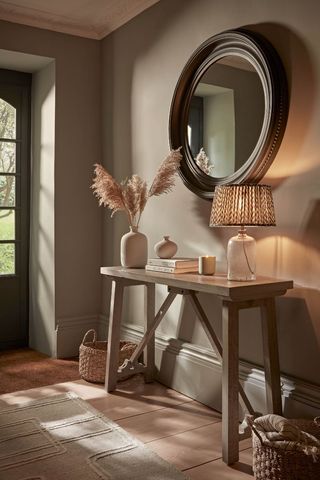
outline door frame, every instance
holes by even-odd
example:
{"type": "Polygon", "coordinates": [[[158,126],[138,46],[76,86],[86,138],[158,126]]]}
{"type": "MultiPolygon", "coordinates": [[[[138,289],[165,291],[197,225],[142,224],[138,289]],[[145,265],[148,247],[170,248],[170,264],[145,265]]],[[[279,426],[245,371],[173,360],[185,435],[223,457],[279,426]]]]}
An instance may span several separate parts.
{"type": "MultiPolygon", "coordinates": [[[[17,338],[8,340],[0,338],[0,350],[7,348],[14,348],[28,346],[29,340],[29,262],[30,240],[30,184],[31,158],[31,94],[32,74],[9,70],[0,69],[0,91],[5,89],[15,91],[16,99],[18,99],[18,104],[19,112],[17,118],[17,130],[16,157],[19,161],[16,170],[16,193],[15,210],[20,210],[20,214],[15,216],[15,239],[19,239],[15,241],[15,275],[0,275],[0,282],[6,282],[10,290],[10,281],[16,279],[19,284],[19,320],[19,332],[17,332],[17,338]]],[[[5,97],[0,92],[0,97],[7,101],[5,97]]]]}

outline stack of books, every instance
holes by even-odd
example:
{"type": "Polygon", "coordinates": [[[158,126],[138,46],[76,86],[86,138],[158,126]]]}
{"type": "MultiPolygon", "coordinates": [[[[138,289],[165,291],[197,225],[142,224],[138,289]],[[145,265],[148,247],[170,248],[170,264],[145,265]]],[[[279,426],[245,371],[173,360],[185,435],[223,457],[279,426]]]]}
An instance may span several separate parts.
{"type": "Polygon", "coordinates": [[[146,271],[160,272],[167,273],[173,273],[177,274],[182,273],[187,273],[198,272],[198,258],[178,257],[168,259],[156,258],[149,258],[146,266],[145,267],[146,271]]]}

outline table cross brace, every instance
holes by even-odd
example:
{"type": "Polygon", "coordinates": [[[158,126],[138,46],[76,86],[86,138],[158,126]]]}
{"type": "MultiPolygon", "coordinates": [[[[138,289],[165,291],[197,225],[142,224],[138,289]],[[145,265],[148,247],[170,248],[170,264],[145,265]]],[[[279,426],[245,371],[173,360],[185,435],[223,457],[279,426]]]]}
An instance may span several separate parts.
{"type": "MultiPolygon", "coordinates": [[[[178,294],[184,295],[188,298],[190,303],[204,330],[207,335],[211,345],[221,363],[222,363],[222,355],[223,351],[222,346],[214,330],[197,297],[195,292],[185,289],[180,289],[169,287],[169,293],[161,306],[151,325],[144,334],[138,346],[130,358],[124,361],[124,362],[118,370],[118,378],[120,379],[136,373],[143,373],[145,369],[144,365],[137,361],[140,356],[170,307],[173,301],[178,294]]],[[[239,381],[238,388],[241,402],[250,414],[254,415],[255,413],[248,398],[245,393],[242,386],[239,381]]]]}
{"type": "Polygon", "coordinates": [[[123,363],[118,369],[118,378],[123,378],[129,374],[133,374],[142,372],[146,368],[138,362],[138,359],[147,345],[150,339],[151,339],[164,316],[170,307],[177,294],[177,293],[173,291],[169,291],[169,293],[164,301],[155,317],[153,322],[147,330],[141,340],[138,346],[133,353],[130,358],[123,363]]]}

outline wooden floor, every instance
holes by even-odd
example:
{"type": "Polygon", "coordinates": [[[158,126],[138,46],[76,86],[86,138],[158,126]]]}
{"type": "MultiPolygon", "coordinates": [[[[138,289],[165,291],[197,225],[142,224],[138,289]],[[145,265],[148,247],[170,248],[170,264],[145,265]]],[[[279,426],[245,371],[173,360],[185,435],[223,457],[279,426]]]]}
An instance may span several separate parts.
{"type": "Polygon", "coordinates": [[[193,400],[158,383],[145,384],[141,376],[137,375],[126,381],[119,383],[116,391],[108,395],[102,386],[88,383],[82,380],[73,381],[6,394],[0,396],[0,408],[6,406],[44,396],[53,395],[69,391],[73,391],[107,416],[118,423],[127,431],[145,443],[160,456],[184,472],[186,476],[194,480],[239,480],[252,479],[251,464],[252,460],[251,439],[241,441],[240,461],[231,467],[226,466],[221,459],[221,415],[209,408],[193,400]]]}

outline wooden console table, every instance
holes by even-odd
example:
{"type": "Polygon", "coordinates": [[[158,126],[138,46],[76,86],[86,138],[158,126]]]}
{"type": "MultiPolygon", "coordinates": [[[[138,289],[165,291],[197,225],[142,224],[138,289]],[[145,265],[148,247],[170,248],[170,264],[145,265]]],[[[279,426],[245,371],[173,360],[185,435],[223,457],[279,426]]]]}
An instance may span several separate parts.
{"type": "Polygon", "coordinates": [[[239,310],[249,308],[260,307],[261,313],[265,370],[267,408],[270,413],[282,413],[275,304],[275,297],[285,294],[287,290],[293,288],[293,282],[261,277],[255,281],[245,282],[228,281],[224,275],[205,276],[194,274],[172,274],[153,272],[147,272],[143,269],[128,269],[121,267],[101,267],[101,274],[112,280],[112,288],[110,310],[105,389],[110,392],[116,388],[117,380],[131,374],[143,372],[147,381],[152,381],[154,372],[155,331],[177,294],[186,295],[196,315],[199,319],[208,337],[211,344],[222,364],[222,451],[224,463],[231,464],[239,460],[239,411],[238,404],[239,398],[248,412],[254,414],[253,409],[239,381],[238,352],[239,310]],[[118,369],[120,331],[124,288],[136,285],[145,285],[145,305],[144,309],[145,333],[138,347],[129,360],[118,369]],[[198,291],[215,295],[222,299],[222,345],[216,335],[197,297],[198,291]],[[155,284],[162,284],[168,286],[168,295],[155,316],[155,284]],[[138,359],[144,350],[144,364],[139,363],[138,359]]]}

